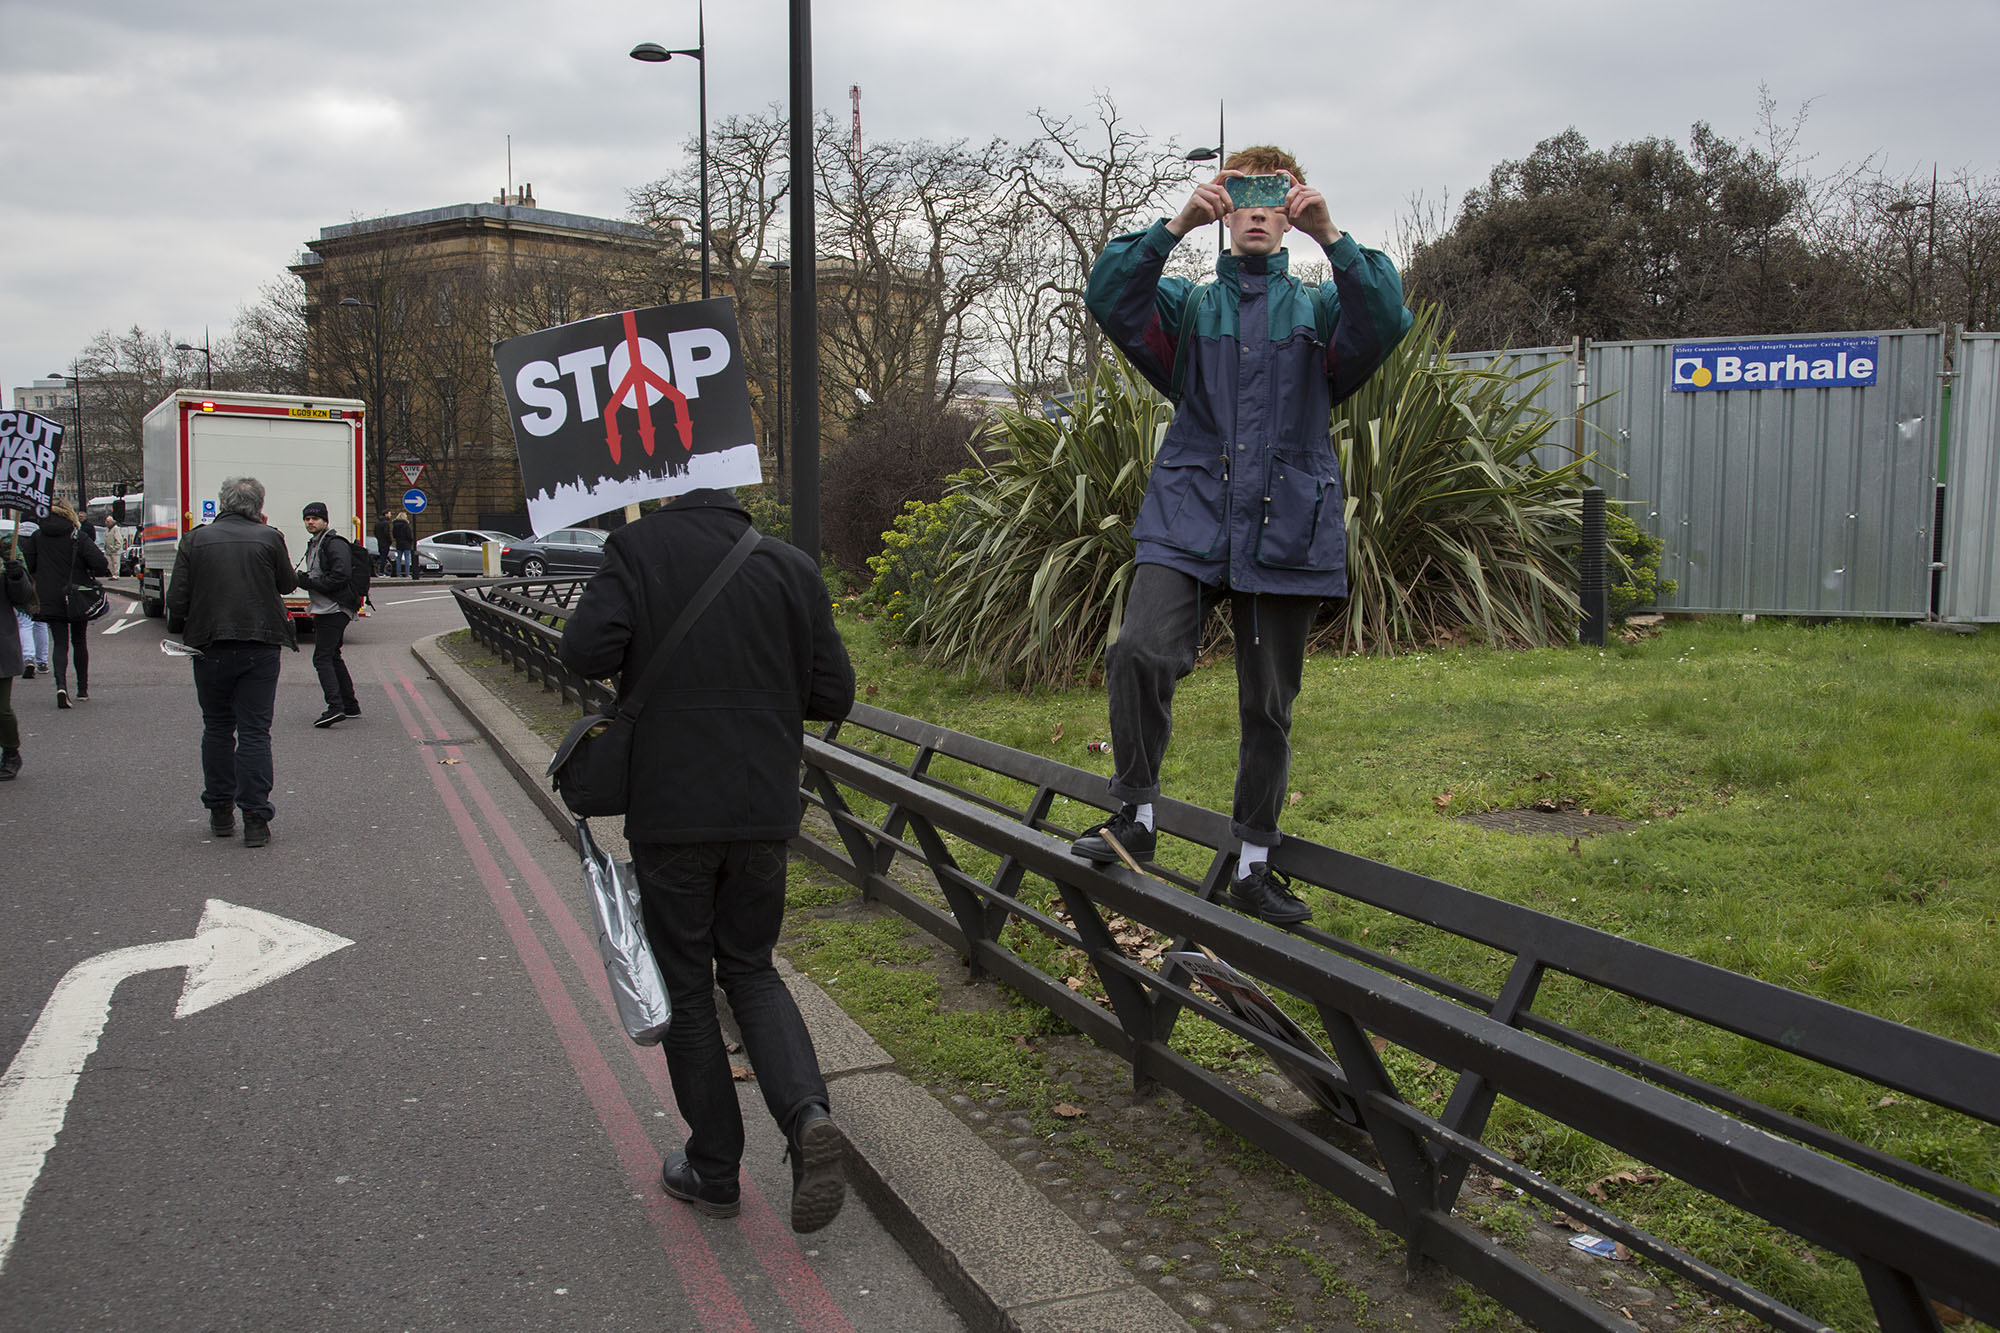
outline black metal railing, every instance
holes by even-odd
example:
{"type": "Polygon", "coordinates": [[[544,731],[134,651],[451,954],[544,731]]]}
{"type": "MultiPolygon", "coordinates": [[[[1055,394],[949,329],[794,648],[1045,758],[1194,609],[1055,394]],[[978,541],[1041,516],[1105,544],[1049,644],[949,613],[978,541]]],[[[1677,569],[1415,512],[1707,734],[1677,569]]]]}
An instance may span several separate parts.
{"type": "MultiPolygon", "coordinates": [[[[1474,1165],[1773,1327],[1805,1333],[1823,1323],[1487,1146],[1481,1135],[1504,1097],[1856,1265],[1880,1327],[1900,1333],[1939,1327],[1932,1302],[2000,1323],[2000,1197],[1535,1011],[1550,979],[1562,979],[1574,1014],[1579,991],[1665,1012],[1921,1101],[1937,1115],[2000,1125],[2000,1055],[1324,846],[1288,837],[1272,864],[1300,884],[1476,946],[1498,984],[1488,988],[1420,968],[1398,954],[1307,926],[1279,931],[1211,903],[1234,863],[1226,815],[1167,799],[1155,804],[1166,858],[1207,867],[1198,877],[1158,863],[1144,874],[1076,859],[1066,842],[1107,803],[1102,775],[861,704],[846,721],[807,739],[802,791],[826,815],[833,837],[800,836],[801,852],[962,951],[971,968],[1009,984],[1132,1064],[1136,1081],[1161,1083],[1405,1240],[1411,1261],[1431,1257],[1544,1329],[1629,1328],[1589,1293],[1572,1288],[1453,1214],[1474,1165]],[[1216,1024],[1254,1044],[1334,1113],[1321,1118],[1288,1115],[1176,1050],[1172,1037],[1184,1016],[1216,1024]],[[1323,1028],[1331,1058],[1209,998],[1172,952],[1223,959],[1323,1028]],[[1054,939],[1085,957],[1104,996],[1093,1001],[1008,946],[1010,922],[1054,939]],[[1382,1055],[1396,1046],[1455,1075],[1450,1097],[1434,1112],[1410,1099],[1382,1055]],[[1116,916],[1173,942],[1135,954],[1119,943],[1116,916]],[[928,882],[913,888],[897,863],[928,882]]],[[[460,592],[474,634],[541,680],[564,676],[552,644],[575,586],[512,583],[460,592]]],[[[571,680],[556,686],[596,703],[606,686],[571,680]]]]}

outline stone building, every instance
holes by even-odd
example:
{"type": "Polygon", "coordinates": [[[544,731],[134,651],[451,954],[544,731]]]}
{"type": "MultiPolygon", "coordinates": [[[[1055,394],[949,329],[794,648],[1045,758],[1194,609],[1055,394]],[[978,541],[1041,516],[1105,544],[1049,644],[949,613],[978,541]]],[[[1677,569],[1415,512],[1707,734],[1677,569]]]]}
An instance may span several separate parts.
{"type": "Polygon", "coordinates": [[[522,512],[519,473],[491,349],[497,339],[632,306],[687,299],[686,280],[699,261],[637,224],[541,209],[528,186],[485,203],[456,205],[324,227],[290,270],[304,282],[308,372],[315,391],[360,397],[371,408],[369,501],[373,512],[400,505],[412,472],[429,503],[414,523],[419,533],[480,525],[483,517],[522,512]]]}

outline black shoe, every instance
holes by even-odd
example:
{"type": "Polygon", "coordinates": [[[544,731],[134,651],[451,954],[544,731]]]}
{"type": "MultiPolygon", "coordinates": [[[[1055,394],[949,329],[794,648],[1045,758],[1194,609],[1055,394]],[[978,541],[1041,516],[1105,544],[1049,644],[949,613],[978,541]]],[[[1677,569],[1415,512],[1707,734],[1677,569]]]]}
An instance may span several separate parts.
{"type": "Polygon", "coordinates": [[[243,825],[243,846],[252,848],[266,846],[270,839],[269,825],[266,820],[245,814],[243,825]]]}
{"type": "Polygon", "coordinates": [[[0,781],[12,780],[17,777],[22,767],[22,757],[19,749],[8,749],[0,752],[0,781]]]}
{"type": "Polygon", "coordinates": [[[1135,806],[1126,805],[1111,819],[1088,829],[1072,843],[1072,853],[1091,861],[1104,864],[1117,863],[1121,859],[1103,835],[1108,833],[1118,841],[1134,861],[1145,862],[1153,856],[1157,845],[1156,831],[1137,822],[1135,806]]]}
{"type": "Polygon", "coordinates": [[[343,715],[348,718],[356,718],[362,715],[358,703],[349,703],[344,706],[343,715]]]}
{"type": "Polygon", "coordinates": [[[66,689],[59,688],[57,692],[57,708],[63,710],[68,710],[72,708],[70,697],[66,689]]]}
{"type": "Polygon", "coordinates": [[[703,1215],[716,1218],[736,1217],[740,1211],[740,1188],[734,1185],[726,1187],[702,1180],[689,1163],[685,1152],[678,1150],[669,1155],[663,1164],[661,1179],[663,1188],[673,1198],[687,1203],[703,1215]]]}
{"type": "Polygon", "coordinates": [[[210,828],[214,837],[223,838],[234,836],[236,829],[235,811],[232,806],[210,810],[210,828]]]}
{"type": "Polygon", "coordinates": [[[31,663],[25,665],[22,674],[22,679],[33,679],[36,673],[36,666],[31,663]]]}
{"type": "Polygon", "coordinates": [[[1309,920],[1311,913],[1310,908],[1291,892],[1289,878],[1271,869],[1268,862],[1260,862],[1251,869],[1247,878],[1232,879],[1221,899],[1226,905],[1275,925],[1288,926],[1309,920]]]}
{"type": "Polygon", "coordinates": [[[796,1233],[811,1233],[831,1224],[842,1208],[846,1191],[844,1176],[844,1140],[824,1107],[815,1104],[801,1112],[788,1148],[793,1178],[791,1226],[796,1233]]]}
{"type": "Polygon", "coordinates": [[[338,707],[327,707],[315,720],[312,725],[316,728],[328,728],[342,721],[347,715],[343,709],[338,707]]]}
{"type": "Polygon", "coordinates": [[[78,691],[74,697],[76,702],[82,702],[89,701],[90,696],[86,688],[80,687],[78,691]]]}

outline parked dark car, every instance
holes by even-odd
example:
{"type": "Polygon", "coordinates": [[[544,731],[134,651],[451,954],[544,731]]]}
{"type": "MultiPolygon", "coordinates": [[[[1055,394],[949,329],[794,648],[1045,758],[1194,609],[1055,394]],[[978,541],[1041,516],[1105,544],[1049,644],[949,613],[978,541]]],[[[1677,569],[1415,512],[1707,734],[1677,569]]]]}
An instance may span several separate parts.
{"type": "Polygon", "coordinates": [[[506,576],[536,578],[545,575],[592,575],[603,566],[606,533],[591,529],[567,528],[553,531],[538,538],[513,540],[503,547],[501,558],[503,572],[506,576]]]}

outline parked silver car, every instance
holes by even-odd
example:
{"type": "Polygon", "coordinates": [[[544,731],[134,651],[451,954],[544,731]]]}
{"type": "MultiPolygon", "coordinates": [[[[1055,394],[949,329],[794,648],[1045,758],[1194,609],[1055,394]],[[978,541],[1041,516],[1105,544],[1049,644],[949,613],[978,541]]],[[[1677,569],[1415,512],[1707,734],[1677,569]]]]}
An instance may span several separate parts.
{"type": "Polygon", "coordinates": [[[506,543],[518,540],[513,534],[490,530],[447,530],[420,539],[416,544],[421,560],[435,561],[443,573],[464,576],[484,574],[483,549],[486,542],[495,541],[506,543]]]}

